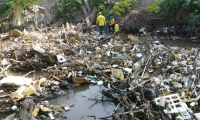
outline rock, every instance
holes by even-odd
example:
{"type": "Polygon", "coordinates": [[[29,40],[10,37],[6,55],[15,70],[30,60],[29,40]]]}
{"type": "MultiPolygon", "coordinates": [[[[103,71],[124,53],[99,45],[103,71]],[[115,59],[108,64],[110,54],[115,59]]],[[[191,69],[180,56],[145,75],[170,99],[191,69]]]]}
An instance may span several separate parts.
{"type": "Polygon", "coordinates": [[[16,29],[12,30],[11,30],[9,34],[10,37],[18,37],[22,35],[23,33],[20,31],[16,29]]]}

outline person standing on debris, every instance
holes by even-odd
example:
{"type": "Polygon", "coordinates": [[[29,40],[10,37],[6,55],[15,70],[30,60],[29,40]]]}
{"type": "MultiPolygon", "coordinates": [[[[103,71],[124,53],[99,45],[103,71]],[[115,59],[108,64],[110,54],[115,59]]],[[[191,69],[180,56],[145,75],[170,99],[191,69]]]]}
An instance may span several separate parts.
{"type": "Polygon", "coordinates": [[[99,27],[100,37],[103,37],[103,28],[106,24],[106,20],[104,16],[103,16],[101,12],[99,12],[97,16],[96,23],[99,27]]]}
{"type": "Polygon", "coordinates": [[[115,30],[114,32],[117,37],[119,34],[119,23],[118,25],[117,21],[115,21],[114,31],[115,30]]]}
{"type": "Polygon", "coordinates": [[[110,16],[110,19],[109,24],[110,22],[109,27],[109,33],[113,33],[114,32],[115,22],[114,17],[112,16],[110,16]]]}

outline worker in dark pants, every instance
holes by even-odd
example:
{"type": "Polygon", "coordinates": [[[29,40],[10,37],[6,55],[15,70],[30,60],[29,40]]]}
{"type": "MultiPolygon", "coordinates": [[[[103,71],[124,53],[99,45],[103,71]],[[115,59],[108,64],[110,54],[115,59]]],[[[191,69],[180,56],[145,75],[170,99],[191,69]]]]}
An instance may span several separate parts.
{"type": "Polygon", "coordinates": [[[99,12],[96,20],[96,24],[99,26],[100,38],[103,38],[103,28],[106,24],[106,22],[105,17],[101,14],[103,13],[99,12]]]}
{"type": "Polygon", "coordinates": [[[109,24],[110,22],[109,27],[109,33],[114,33],[115,23],[114,17],[112,16],[110,16],[110,19],[109,24]]]}

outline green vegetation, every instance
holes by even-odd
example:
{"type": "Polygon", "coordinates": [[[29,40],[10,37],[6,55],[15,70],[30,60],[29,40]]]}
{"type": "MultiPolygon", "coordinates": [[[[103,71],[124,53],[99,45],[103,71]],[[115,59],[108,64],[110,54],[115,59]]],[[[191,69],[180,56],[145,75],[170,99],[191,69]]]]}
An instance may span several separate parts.
{"type": "Polygon", "coordinates": [[[200,13],[199,15],[200,7],[200,0],[154,0],[154,3],[149,6],[146,7],[146,11],[156,13],[162,16],[172,15],[173,14],[177,12],[178,11],[182,10],[186,10],[190,12],[190,19],[185,30],[191,32],[196,25],[197,27],[198,22],[200,19],[200,13]]]}
{"type": "Polygon", "coordinates": [[[0,16],[7,12],[14,10],[12,8],[13,0],[7,0],[4,4],[0,5],[0,16]]]}
{"type": "Polygon", "coordinates": [[[184,9],[182,8],[186,8],[185,4],[186,0],[163,0],[163,2],[161,2],[160,6],[161,6],[163,10],[161,14],[163,16],[169,15],[174,13],[178,11],[179,10],[184,9]]]}
{"type": "Polygon", "coordinates": [[[22,22],[21,17],[22,10],[26,7],[31,7],[36,4],[39,4],[40,2],[40,0],[14,0],[13,3],[13,18],[12,22],[14,26],[20,26],[22,22]]]}
{"type": "Polygon", "coordinates": [[[200,7],[200,0],[163,0],[160,5],[163,9],[161,15],[167,16],[165,15],[170,15],[180,10],[183,10],[184,9],[189,11],[190,13],[190,19],[187,25],[186,30],[187,31],[191,32],[192,29],[197,25],[198,21],[200,18],[200,13],[199,15],[200,7]]]}
{"type": "Polygon", "coordinates": [[[27,7],[25,6],[29,6],[29,7],[35,4],[40,4],[40,0],[14,0],[17,4],[18,5],[22,8],[27,7]]]}
{"type": "Polygon", "coordinates": [[[7,22],[4,22],[0,23],[0,33],[4,33],[9,31],[10,29],[9,24],[7,22]]]}
{"type": "MultiPolygon", "coordinates": [[[[123,13],[127,12],[131,10],[132,3],[137,2],[137,0],[123,0],[119,2],[116,2],[114,6],[110,11],[111,12],[108,12],[106,6],[108,2],[107,0],[89,0],[89,2],[92,7],[96,7],[98,12],[102,12],[107,19],[109,15],[110,14],[116,15],[120,16],[123,13]]],[[[64,18],[66,22],[72,22],[73,16],[78,7],[79,7],[83,4],[81,0],[62,0],[58,7],[58,17],[64,18]]]]}
{"type": "MultiPolygon", "coordinates": [[[[80,7],[83,3],[82,4],[82,0],[61,0],[61,1],[58,7],[58,17],[63,18],[64,18],[65,22],[67,21],[68,22],[72,22],[75,11],[76,13],[77,8],[81,8],[80,7]]],[[[104,14],[106,14],[106,7],[103,0],[89,0],[91,6],[96,7],[98,11],[100,11],[104,14]]]]}
{"type": "Polygon", "coordinates": [[[58,6],[58,16],[65,19],[65,21],[70,22],[72,22],[73,16],[73,15],[75,12],[78,6],[79,8],[82,3],[82,1],[80,0],[62,0],[58,6]]]}
{"type": "Polygon", "coordinates": [[[153,13],[158,13],[160,10],[160,6],[159,8],[160,3],[164,0],[154,0],[154,3],[150,5],[145,8],[146,10],[147,11],[153,13]]]}
{"type": "MultiPolygon", "coordinates": [[[[5,3],[4,2],[1,6],[0,4],[0,16],[7,12],[9,12],[13,10],[13,4],[14,0],[6,0],[5,3]]],[[[16,2],[22,7],[26,6],[30,6],[34,4],[32,3],[36,4],[34,3],[38,4],[41,2],[38,0],[17,0],[16,2]]]]}
{"type": "Polygon", "coordinates": [[[112,10],[110,10],[110,14],[118,15],[119,17],[122,13],[127,12],[129,12],[131,9],[132,3],[134,3],[138,1],[136,0],[123,0],[119,2],[115,2],[115,5],[114,5],[112,10]]]}

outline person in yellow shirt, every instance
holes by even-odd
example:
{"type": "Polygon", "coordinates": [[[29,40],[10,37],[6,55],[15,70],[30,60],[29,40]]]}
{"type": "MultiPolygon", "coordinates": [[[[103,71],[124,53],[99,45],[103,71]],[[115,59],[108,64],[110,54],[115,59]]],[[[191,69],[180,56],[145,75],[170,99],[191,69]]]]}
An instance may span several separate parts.
{"type": "Polygon", "coordinates": [[[96,20],[96,24],[99,26],[100,36],[103,36],[103,28],[106,24],[106,20],[104,16],[103,16],[101,12],[99,12],[96,20]]]}
{"type": "Polygon", "coordinates": [[[110,19],[109,24],[110,22],[109,29],[109,33],[113,33],[114,32],[115,22],[114,17],[112,16],[110,16],[110,19]]]}
{"type": "Polygon", "coordinates": [[[117,21],[115,21],[115,25],[114,32],[117,37],[119,34],[119,23],[118,25],[117,21]]]}

